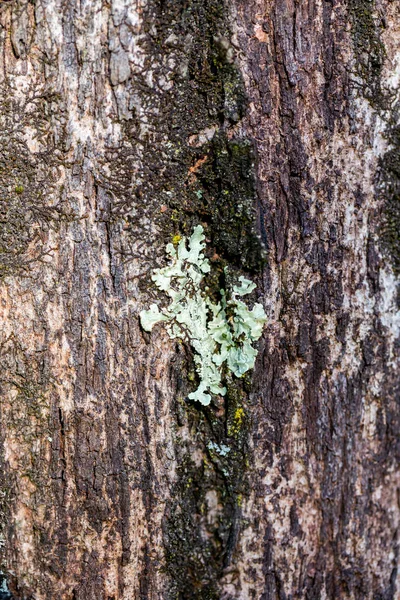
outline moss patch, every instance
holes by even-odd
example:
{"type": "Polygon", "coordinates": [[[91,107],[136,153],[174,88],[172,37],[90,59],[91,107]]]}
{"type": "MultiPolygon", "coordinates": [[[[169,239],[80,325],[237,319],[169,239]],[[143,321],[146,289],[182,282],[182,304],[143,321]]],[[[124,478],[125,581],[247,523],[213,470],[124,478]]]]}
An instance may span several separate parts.
{"type": "Polygon", "coordinates": [[[363,95],[374,107],[381,107],[385,102],[385,95],[382,89],[381,82],[381,77],[383,65],[385,57],[385,49],[380,37],[380,32],[383,25],[381,20],[377,17],[376,12],[375,0],[349,0],[348,8],[351,20],[355,59],[354,67],[357,78],[357,83],[360,87],[363,95]]]}
{"type": "Polygon", "coordinates": [[[164,540],[167,572],[170,576],[169,598],[184,600],[199,599],[219,600],[220,596],[219,583],[226,567],[231,564],[240,530],[242,499],[248,494],[247,473],[249,456],[247,444],[249,423],[246,399],[249,388],[249,380],[230,381],[223,409],[215,407],[205,407],[200,411],[190,406],[185,406],[184,419],[193,433],[193,439],[202,440],[203,463],[199,466],[189,457],[193,448],[190,442],[180,440],[178,430],[177,447],[181,454],[178,458],[179,465],[178,480],[172,492],[173,503],[167,508],[164,529],[164,540]]]}
{"type": "MultiPolygon", "coordinates": [[[[186,234],[190,224],[200,221],[208,226],[207,236],[217,255],[228,262],[249,272],[260,272],[264,259],[262,247],[256,232],[254,205],[255,194],[254,181],[254,153],[252,145],[247,140],[228,140],[225,132],[217,132],[212,140],[192,158],[193,165],[199,165],[186,181],[185,194],[181,196],[172,194],[169,204],[174,214],[184,211],[185,221],[178,224],[186,234]]],[[[169,228],[166,221],[164,227],[169,228]]]]}
{"type": "Polygon", "coordinates": [[[132,118],[125,121],[123,144],[117,148],[110,148],[107,155],[110,171],[99,170],[98,181],[113,197],[110,220],[123,219],[127,222],[126,230],[134,241],[153,234],[151,222],[164,237],[155,244],[161,248],[176,235],[188,235],[199,222],[207,226],[207,235],[218,256],[250,272],[259,272],[263,263],[263,248],[257,233],[257,199],[254,170],[255,154],[251,142],[234,134],[233,128],[244,115],[247,103],[243,82],[233,56],[227,17],[222,3],[218,0],[167,0],[149,3],[144,17],[148,30],[142,41],[143,49],[153,62],[145,67],[152,72],[153,86],[148,85],[147,72],[135,75],[132,93],[140,97],[137,104],[146,108],[147,114],[154,114],[154,124],[145,125],[142,120],[143,108],[132,108],[132,118]],[[168,81],[168,89],[158,90],[156,82],[168,81]],[[141,183],[135,174],[139,162],[141,183]]]}

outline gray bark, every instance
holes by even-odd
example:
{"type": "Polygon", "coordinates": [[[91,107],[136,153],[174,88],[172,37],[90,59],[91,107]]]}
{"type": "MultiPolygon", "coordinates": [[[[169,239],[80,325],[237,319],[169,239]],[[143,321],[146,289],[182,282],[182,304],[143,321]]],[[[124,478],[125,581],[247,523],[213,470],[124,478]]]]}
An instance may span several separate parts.
{"type": "Polygon", "coordinates": [[[225,0],[12,0],[0,2],[0,302],[1,480],[0,513],[3,569],[13,598],[44,600],[222,599],[226,600],[353,599],[400,599],[398,566],[399,490],[399,402],[400,136],[399,132],[400,18],[398,3],[387,0],[225,0]],[[256,297],[269,316],[253,373],[241,379],[228,378],[228,393],[206,409],[187,400],[197,381],[190,347],[170,340],[162,326],[149,335],[140,328],[139,312],[161,296],[151,281],[151,269],[165,263],[164,248],[174,235],[188,235],[199,222],[205,227],[216,286],[225,268],[258,282],[256,297]],[[225,457],[211,450],[214,443],[230,447],[225,457]]]}

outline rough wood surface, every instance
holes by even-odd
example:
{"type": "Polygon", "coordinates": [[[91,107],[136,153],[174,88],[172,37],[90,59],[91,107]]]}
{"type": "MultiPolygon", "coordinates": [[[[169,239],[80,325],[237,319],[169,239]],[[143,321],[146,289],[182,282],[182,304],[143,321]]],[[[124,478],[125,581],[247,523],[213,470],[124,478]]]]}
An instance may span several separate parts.
{"type": "Polygon", "coordinates": [[[398,530],[400,521],[399,369],[400,171],[400,15],[398,2],[384,0],[109,0],[5,0],[0,2],[0,250],[1,524],[3,568],[15,600],[272,600],[307,599],[395,600],[400,598],[398,530]],[[198,222],[206,228],[216,286],[225,267],[254,279],[269,319],[253,374],[228,383],[228,396],[203,409],[186,402],[196,383],[191,349],[171,341],[160,326],[150,336],[141,330],[137,316],[158,294],[150,279],[151,269],[163,263],[165,246],[174,234],[188,234],[198,222]],[[226,455],[215,450],[222,443],[231,449],[226,455]]]}

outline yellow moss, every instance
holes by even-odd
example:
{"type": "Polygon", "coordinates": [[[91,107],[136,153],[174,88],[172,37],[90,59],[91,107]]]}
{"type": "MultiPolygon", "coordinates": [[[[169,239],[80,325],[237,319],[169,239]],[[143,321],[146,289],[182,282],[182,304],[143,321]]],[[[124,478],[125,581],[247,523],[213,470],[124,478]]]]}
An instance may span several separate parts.
{"type": "Polygon", "coordinates": [[[174,236],[172,240],[172,243],[175,245],[179,244],[179,243],[181,240],[181,235],[178,234],[174,236]]]}
{"type": "Polygon", "coordinates": [[[242,407],[238,407],[235,412],[232,425],[229,427],[228,434],[229,436],[233,436],[237,435],[240,431],[242,427],[243,421],[245,414],[244,410],[242,407]]]}

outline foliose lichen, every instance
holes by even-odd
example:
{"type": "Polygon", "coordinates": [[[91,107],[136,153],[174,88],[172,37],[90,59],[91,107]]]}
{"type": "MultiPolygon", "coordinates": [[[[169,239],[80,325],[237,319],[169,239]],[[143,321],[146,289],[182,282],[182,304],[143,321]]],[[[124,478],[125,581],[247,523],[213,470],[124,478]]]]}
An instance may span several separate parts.
{"type": "Polygon", "coordinates": [[[225,362],[227,367],[235,376],[240,377],[254,366],[257,350],[251,345],[260,338],[266,319],[266,315],[261,304],[256,303],[252,310],[239,298],[252,292],[257,285],[241,276],[238,285],[234,285],[231,291],[220,290],[220,301],[214,302],[206,296],[207,288],[203,291],[201,284],[205,275],[210,272],[210,264],[203,252],[205,247],[203,227],[199,225],[194,229],[187,248],[187,238],[182,237],[176,249],[173,244],[168,244],[166,250],[170,258],[170,265],[155,270],[152,279],[160,290],[166,292],[171,299],[171,304],[160,312],[158,305],[153,303],[149,310],[141,311],[140,318],[143,329],[150,332],[156,323],[165,322],[168,334],[172,339],[179,338],[191,344],[195,352],[195,363],[200,379],[200,384],[197,390],[189,395],[190,399],[197,401],[207,406],[211,400],[211,394],[226,395],[226,389],[222,384],[222,368],[225,362]]]}

